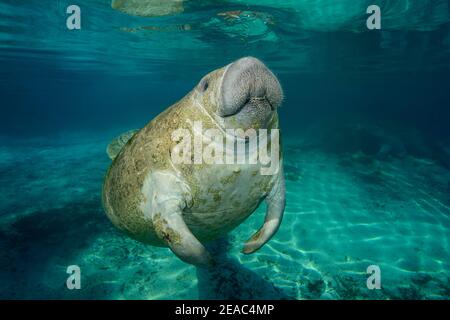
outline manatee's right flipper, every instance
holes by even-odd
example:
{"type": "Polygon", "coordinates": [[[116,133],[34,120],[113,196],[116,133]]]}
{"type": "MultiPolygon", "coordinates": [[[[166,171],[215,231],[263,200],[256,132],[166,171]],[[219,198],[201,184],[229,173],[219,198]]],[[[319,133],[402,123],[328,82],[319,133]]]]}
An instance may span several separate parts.
{"type": "Polygon", "coordinates": [[[114,160],[119,153],[123,147],[139,130],[130,130],[124,133],[123,133],[111,141],[107,148],[107,153],[110,159],[114,160]]]}
{"type": "Polygon", "coordinates": [[[148,197],[144,211],[147,217],[152,219],[154,229],[159,238],[164,241],[177,256],[182,260],[188,263],[196,265],[211,265],[213,261],[211,257],[205,248],[189,229],[184,220],[182,215],[183,211],[191,202],[189,189],[185,183],[178,177],[174,173],[166,171],[152,173],[149,178],[144,184],[144,190],[148,197]]]}

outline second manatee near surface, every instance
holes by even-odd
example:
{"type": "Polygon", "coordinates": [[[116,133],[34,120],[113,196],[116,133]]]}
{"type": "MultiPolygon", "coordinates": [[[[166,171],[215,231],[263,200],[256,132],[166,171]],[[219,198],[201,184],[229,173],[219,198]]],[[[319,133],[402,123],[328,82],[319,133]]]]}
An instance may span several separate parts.
{"type": "MultiPolygon", "coordinates": [[[[105,177],[103,188],[103,204],[107,214],[114,225],[134,239],[155,246],[167,246],[183,261],[198,265],[207,265],[213,262],[203,243],[217,238],[235,228],[254,212],[263,200],[267,202],[266,216],[262,227],[245,243],[243,252],[249,254],[259,249],[275,234],[281,223],[285,205],[285,186],[281,150],[271,134],[266,134],[267,139],[262,139],[262,132],[278,131],[278,109],[283,99],[282,89],[275,75],[257,58],[245,57],[206,75],[193,90],[182,99],[161,113],[140,130],[127,132],[109,145],[108,152],[113,161],[105,177]],[[205,133],[209,128],[244,143],[246,158],[258,159],[261,148],[252,148],[245,133],[252,128],[257,133],[259,147],[266,147],[269,154],[275,154],[279,160],[272,174],[261,174],[264,166],[260,161],[230,164],[182,162],[174,162],[171,155],[178,142],[173,139],[173,133],[181,128],[192,135],[203,135],[202,144],[206,146],[206,141],[211,141],[210,137],[205,137],[205,133]],[[203,130],[197,133],[195,123],[201,123],[203,130]]],[[[234,146],[229,150],[225,145],[223,153],[236,151],[234,146]]]]}
{"type": "Polygon", "coordinates": [[[112,0],[111,7],[116,10],[132,15],[149,17],[153,17],[171,15],[180,13],[184,11],[183,2],[186,0],[112,0]]]}

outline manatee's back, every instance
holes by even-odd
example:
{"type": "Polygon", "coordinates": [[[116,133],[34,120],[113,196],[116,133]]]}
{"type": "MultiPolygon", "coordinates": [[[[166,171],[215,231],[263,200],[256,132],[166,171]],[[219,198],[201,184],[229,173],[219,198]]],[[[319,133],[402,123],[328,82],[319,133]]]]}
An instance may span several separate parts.
{"type": "MultiPolygon", "coordinates": [[[[141,190],[145,173],[148,169],[145,160],[136,153],[136,143],[141,140],[141,130],[133,135],[117,154],[108,170],[104,181],[103,190],[103,205],[108,216],[114,225],[132,237],[145,242],[153,242],[151,237],[148,231],[153,229],[151,223],[143,218],[139,205],[142,200],[141,190]]],[[[116,142],[116,145],[110,147],[109,150],[114,150],[119,147],[116,142]]]]}
{"type": "MultiPolygon", "coordinates": [[[[124,137],[127,133],[116,138],[125,143],[118,153],[114,151],[110,154],[117,153],[105,177],[103,188],[103,204],[106,212],[113,224],[130,236],[140,241],[154,245],[164,245],[157,237],[153,230],[153,226],[150,220],[144,218],[144,214],[141,209],[141,203],[145,200],[142,191],[144,181],[153,170],[165,170],[169,168],[169,151],[172,146],[171,135],[172,129],[179,125],[170,119],[179,119],[180,115],[176,114],[180,104],[176,104],[159,115],[140,130],[131,135],[128,141],[124,137]]],[[[119,142],[113,140],[110,151],[118,149],[119,142]]]]}

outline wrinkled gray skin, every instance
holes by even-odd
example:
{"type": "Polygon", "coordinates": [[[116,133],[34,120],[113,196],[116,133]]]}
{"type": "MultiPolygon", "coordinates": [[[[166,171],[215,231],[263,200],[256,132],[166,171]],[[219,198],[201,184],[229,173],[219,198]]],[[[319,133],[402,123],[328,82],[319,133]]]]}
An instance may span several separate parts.
{"type": "MultiPolygon", "coordinates": [[[[207,265],[213,261],[201,242],[216,239],[239,225],[265,200],[267,208],[264,224],[245,244],[243,252],[247,254],[254,252],[266,243],[277,231],[282,219],[285,203],[285,190],[281,151],[277,150],[280,160],[276,173],[272,175],[260,175],[262,164],[183,164],[173,163],[170,154],[177,142],[172,140],[171,134],[177,129],[186,128],[194,136],[192,123],[202,121],[204,133],[206,129],[217,129],[224,133],[226,129],[278,129],[278,110],[283,98],[282,88],[273,74],[260,60],[250,57],[238,60],[205,76],[187,96],[163,112],[135,134],[116,155],[117,146],[109,149],[114,159],[105,178],[103,190],[103,203],[108,216],[117,227],[139,241],[158,246],[167,246],[183,261],[197,265],[207,265]]],[[[266,144],[270,154],[272,143],[266,144]]]]}

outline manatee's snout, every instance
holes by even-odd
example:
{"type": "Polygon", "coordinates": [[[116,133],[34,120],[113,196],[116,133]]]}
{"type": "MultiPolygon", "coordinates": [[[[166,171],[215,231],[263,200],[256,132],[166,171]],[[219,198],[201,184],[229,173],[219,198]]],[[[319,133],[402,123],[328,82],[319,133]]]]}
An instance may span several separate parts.
{"type": "Polygon", "coordinates": [[[252,120],[253,123],[258,122],[263,122],[270,118],[273,112],[280,106],[283,99],[283,92],[279,82],[275,75],[258,59],[251,57],[245,57],[234,62],[228,66],[223,76],[221,91],[221,101],[218,114],[223,117],[227,117],[240,114],[241,120],[252,120]]]}

